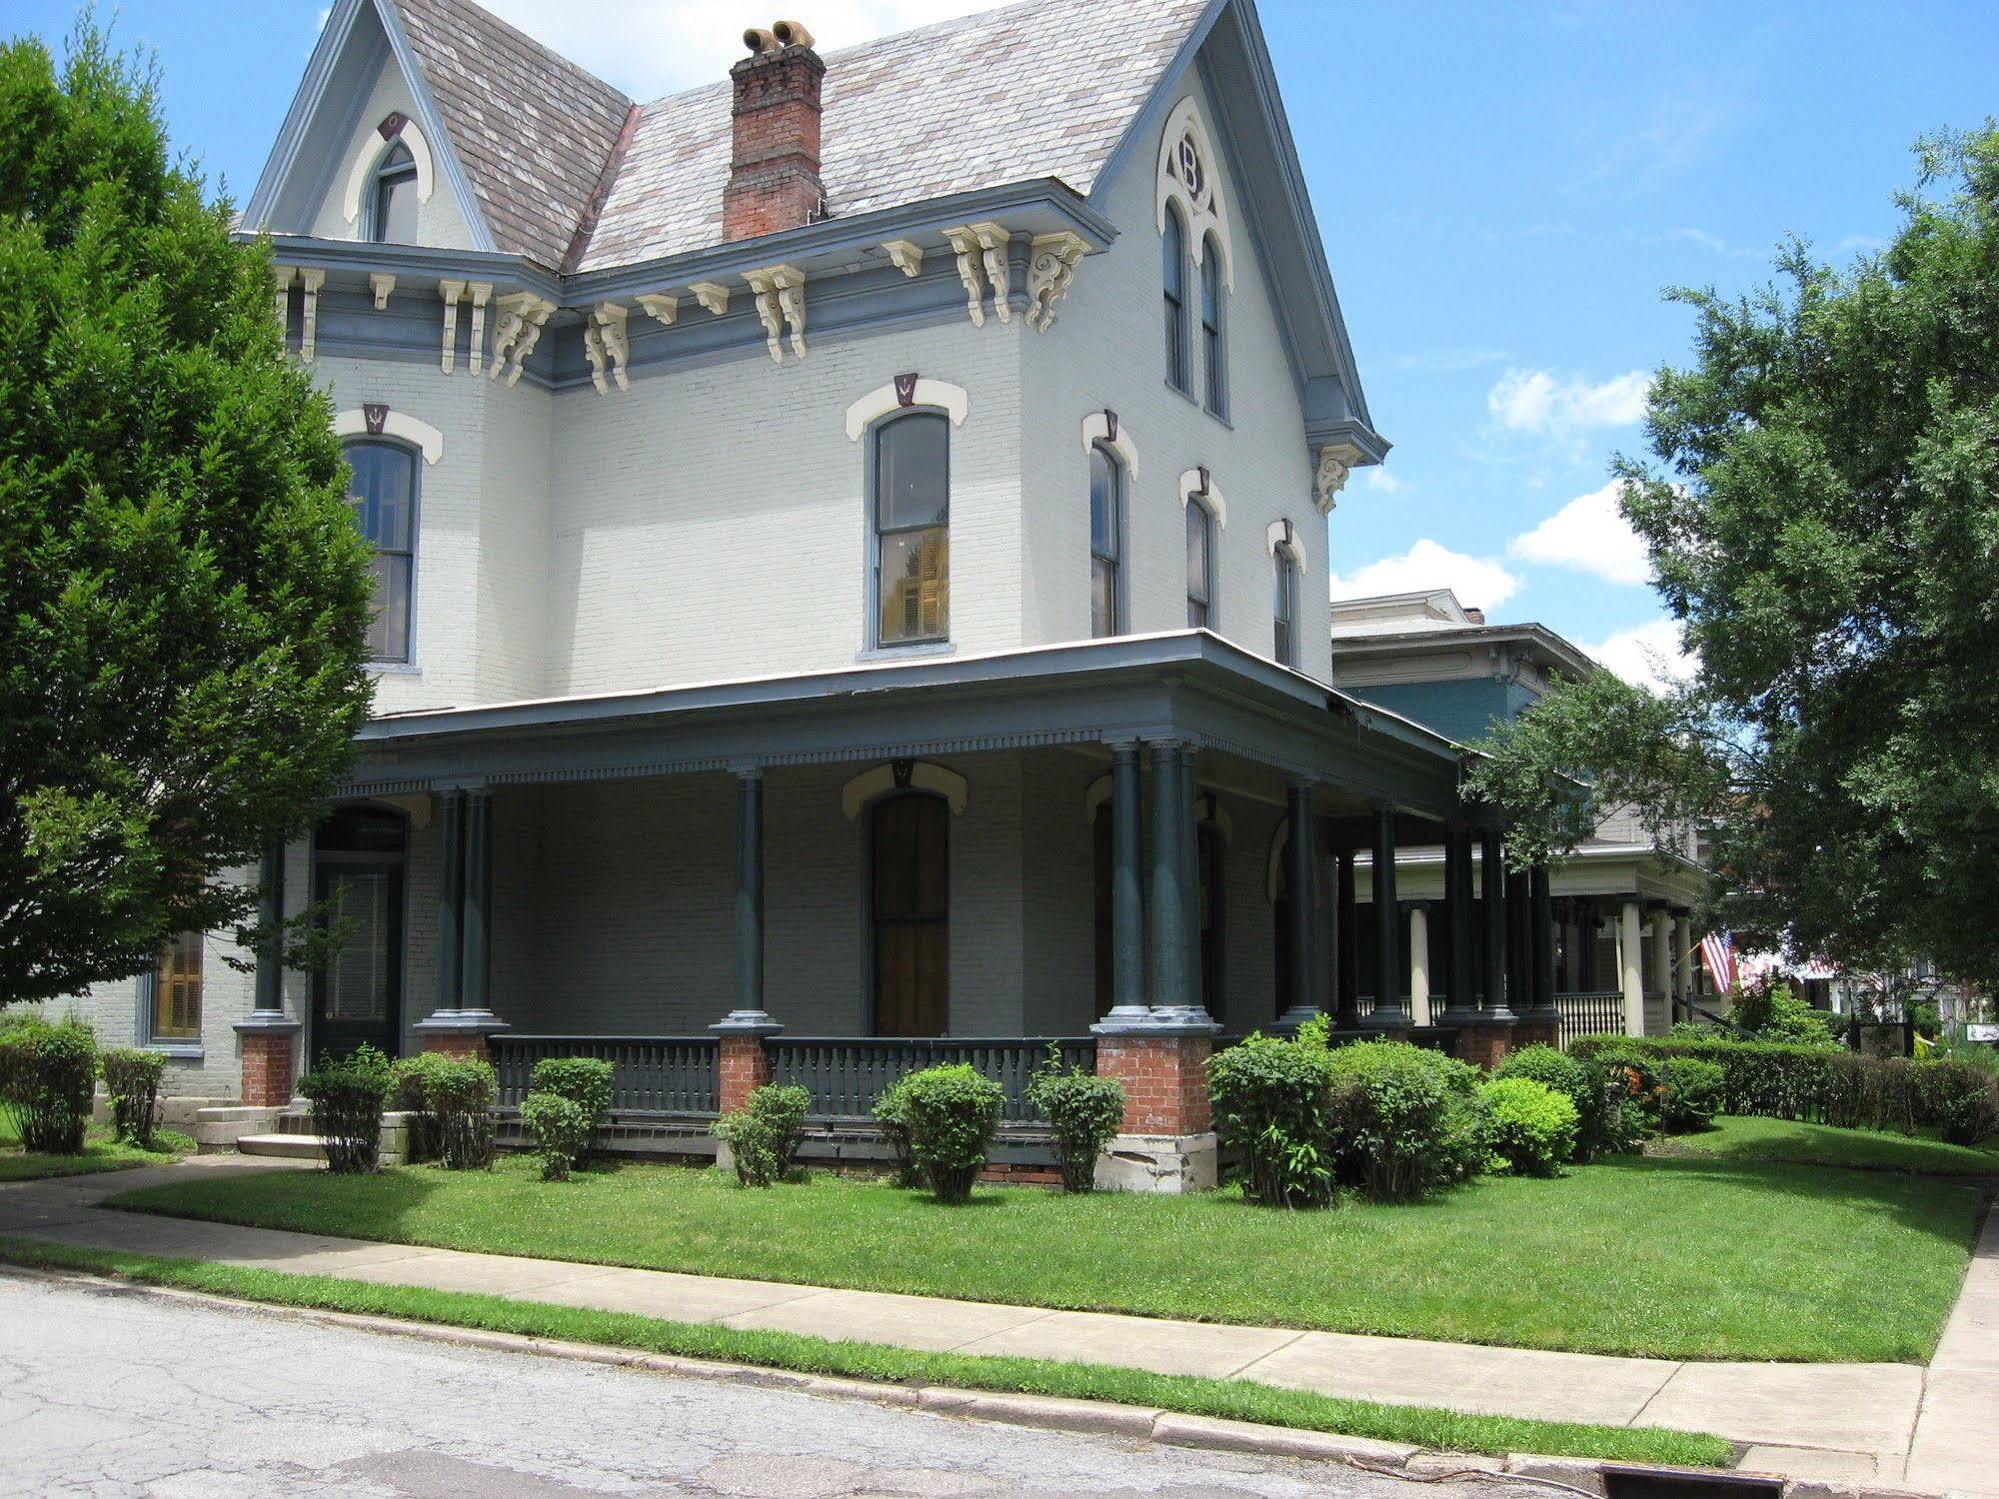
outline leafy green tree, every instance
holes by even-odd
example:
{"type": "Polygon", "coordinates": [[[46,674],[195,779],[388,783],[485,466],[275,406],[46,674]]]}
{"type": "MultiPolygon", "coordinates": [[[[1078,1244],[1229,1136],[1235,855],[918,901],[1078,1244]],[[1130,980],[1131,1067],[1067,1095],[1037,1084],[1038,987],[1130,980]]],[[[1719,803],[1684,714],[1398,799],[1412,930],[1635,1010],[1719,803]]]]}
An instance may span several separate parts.
{"type": "Polygon", "coordinates": [[[0,455],[0,1003],[55,997],[148,968],[168,932],[247,922],[256,896],[229,877],[271,837],[298,834],[344,766],[371,699],[362,646],[370,605],[369,557],[344,501],[344,471],[326,402],[285,358],[263,248],[231,243],[229,205],[205,203],[195,170],[169,160],[151,63],[115,55],[86,18],[59,63],[33,38],[0,47],[0,455]]]}
{"type": "Polygon", "coordinates": [[[1900,198],[1905,220],[1888,249],[1836,271],[1794,243],[1778,260],[1779,284],[1740,302],[1678,289],[1698,320],[1692,368],[1662,370],[1652,390],[1648,427],[1656,464],[1619,458],[1624,513],[1647,542],[1659,589],[1697,661],[1690,682],[1656,697],[1603,675],[1552,693],[1493,739],[1476,787],[1519,819],[1521,857],[1567,849],[1602,804],[1635,804],[1656,830],[1687,817],[1711,827],[1719,888],[1709,915],[1760,944],[1782,943],[1858,968],[1892,968],[1921,953],[1968,982],[1999,986],[1999,534],[1999,129],[1923,141],[1919,184],[1900,198]],[[1595,805],[1563,804],[1554,783],[1561,770],[1596,783],[1595,805]]]}

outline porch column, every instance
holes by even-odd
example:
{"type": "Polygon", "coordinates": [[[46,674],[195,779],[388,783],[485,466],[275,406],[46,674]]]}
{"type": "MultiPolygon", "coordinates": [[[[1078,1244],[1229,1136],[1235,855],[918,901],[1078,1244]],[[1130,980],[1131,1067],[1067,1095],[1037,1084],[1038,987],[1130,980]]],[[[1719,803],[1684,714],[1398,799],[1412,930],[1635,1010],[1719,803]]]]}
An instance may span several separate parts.
{"type": "Polygon", "coordinates": [[[491,792],[485,787],[449,790],[439,798],[440,862],[438,937],[439,992],[434,1012],[414,1027],[425,1049],[459,1057],[490,1060],[486,1038],[509,1028],[491,1012],[489,991],[491,863],[491,792]]]}
{"type": "Polygon", "coordinates": [[[1533,1007],[1529,896],[1531,887],[1527,870],[1508,871],[1506,878],[1507,938],[1507,990],[1509,1007],[1514,1011],[1516,1020],[1533,1007]]]}
{"type": "Polygon", "coordinates": [[[1691,917],[1687,910],[1676,910],[1674,927],[1678,981],[1676,988],[1684,1019],[1693,1019],[1693,1005],[1695,997],[1695,964],[1691,917]]]}
{"type": "Polygon", "coordinates": [[[753,767],[737,770],[737,873],[735,907],[737,954],[736,1014],[764,1014],[764,909],[762,769],[753,767]]]}
{"type": "Polygon", "coordinates": [[[1470,829],[1460,825],[1447,828],[1445,857],[1446,918],[1448,927],[1450,985],[1447,1003],[1442,1015],[1434,1017],[1437,1024],[1466,1025],[1477,1018],[1477,982],[1474,958],[1474,911],[1470,829]]]}
{"type": "Polygon", "coordinates": [[[465,793],[465,840],[460,1011],[490,1015],[489,977],[490,959],[491,845],[491,791],[480,787],[465,793]]]}
{"type": "Polygon", "coordinates": [[[1349,845],[1338,849],[1336,881],[1336,1024],[1339,1029],[1350,1030],[1359,1027],[1357,969],[1359,938],[1357,918],[1356,873],[1356,849],[1349,845]]]}
{"type": "Polygon", "coordinates": [[[1208,1018],[1202,974],[1199,837],[1199,800],[1196,747],[1186,742],[1180,752],[1179,822],[1184,994],[1182,1003],[1204,1020],[1208,1018]]]}
{"type": "Polygon", "coordinates": [[[1671,970],[1670,921],[1668,909],[1663,906],[1653,906],[1650,913],[1653,936],[1651,946],[1652,978],[1648,991],[1667,1001],[1669,1016],[1671,1012],[1671,970]]]}
{"type": "Polygon", "coordinates": [[[290,1103],[293,1089],[296,1039],[302,1024],[285,1013],[282,992],[282,939],[278,929],[284,918],[284,844],[275,840],[267,844],[261,859],[259,897],[259,924],[263,938],[256,954],[254,1010],[233,1026],[240,1038],[241,1098],[246,1105],[274,1108],[290,1103]]]}
{"type": "Polygon", "coordinates": [[[1289,833],[1286,856],[1292,918],[1289,933],[1290,991],[1285,997],[1287,1009],[1276,1021],[1277,1027],[1293,1030],[1321,1010],[1316,1000],[1319,980],[1317,823],[1311,782],[1299,779],[1289,784],[1289,833]]]}
{"type": "Polygon", "coordinates": [[[439,907],[437,923],[437,959],[438,989],[434,1012],[454,1012],[460,1008],[462,989],[462,924],[464,900],[464,873],[466,792],[454,788],[436,797],[439,832],[439,907]]]}
{"type": "Polygon", "coordinates": [[[1371,875],[1377,954],[1375,1008],[1362,1024],[1369,1030],[1400,1031],[1408,1029],[1409,1021],[1400,996],[1401,979],[1399,950],[1400,918],[1397,900],[1396,862],[1397,846],[1394,807],[1380,804],[1374,809],[1374,833],[1371,875]]]}
{"type": "Polygon", "coordinates": [[[1550,873],[1546,863],[1534,864],[1528,876],[1528,909],[1527,932],[1531,995],[1529,1008],[1521,1015],[1515,1038],[1516,1044],[1559,1044],[1560,1012],[1556,1002],[1556,939],[1550,873]]]}
{"type": "Polygon", "coordinates": [[[1481,838],[1481,891],[1484,903],[1483,963],[1484,973],[1482,1021],[1510,1024],[1517,1018],[1509,1006],[1508,979],[1508,924],[1503,842],[1500,830],[1494,827],[1484,829],[1481,838]]]}
{"type": "Polygon", "coordinates": [[[1144,1019],[1147,1015],[1144,963],[1144,923],[1139,756],[1136,742],[1127,742],[1112,747],[1112,917],[1113,939],[1112,1008],[1105,1018],[1126,1022],[1144,1019]]]}
{"type": "Polygon", "coordinates": [[[1625,1031],[1628,1036],[1643,1036],[1645,1027],[1643,981],[1642,926],[1642,908],[1636,897],[1623,901],[1619,923],[1619,940],[1625,1031]]]}
{"type": "Polygon", "coordinates": [[[1419,1027],[1428,1027],[1433,1023],[1430,984],[1429,926],[1426,902],[1416,902],[1411,905],[1408,915],[1410,950],[1410,1008],[1412,1023],[1419,1027]]]}
{"type": "Polygon", "coordinates": [[[1185,902],[1182,889],[1184,864],[1180,840],[1190,804],[1182,789],[1180,745],[1171,739],[1151,743],[1152,878],[1149,944],[1152,1010],[1181,1010],[1186,1004],[1185,902]]]}

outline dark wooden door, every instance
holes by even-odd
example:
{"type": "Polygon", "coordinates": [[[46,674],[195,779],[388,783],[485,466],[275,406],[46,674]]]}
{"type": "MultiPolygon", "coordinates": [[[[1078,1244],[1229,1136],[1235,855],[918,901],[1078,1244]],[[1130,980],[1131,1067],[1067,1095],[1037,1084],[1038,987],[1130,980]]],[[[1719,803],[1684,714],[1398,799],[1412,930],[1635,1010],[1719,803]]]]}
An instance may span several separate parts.
{"type": "Polygon", "coordinates": [[[339,809],[321,824],[315,835],[313,894],[329,922],[344,926],[345,938],[337,954],[314,974],[312,1027],[308,1042],[313,1060],[324,1054],[346,1054],[365,1042],[393,1057],[399,1052],[402,1013],[403,909],[406,826],[400,815],[373,808],[339,809]]]}
{"type": "Polygon", "coordinates": [[[935,1036],[945,1034],[949,1013],[949,899],[948,870],[949,808],[941,797],[912,792],[877,802],[872,811],[872,907],[876,1034],[884,1036],[935,1036]]]}

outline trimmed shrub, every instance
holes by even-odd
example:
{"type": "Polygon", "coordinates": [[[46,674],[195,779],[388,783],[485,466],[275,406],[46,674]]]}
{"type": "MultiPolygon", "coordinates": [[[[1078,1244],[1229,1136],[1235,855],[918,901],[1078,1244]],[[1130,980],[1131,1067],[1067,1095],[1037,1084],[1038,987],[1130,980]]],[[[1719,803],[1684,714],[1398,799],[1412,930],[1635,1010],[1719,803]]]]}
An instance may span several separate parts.
{"type": "Polygon", "coordinates": [[[81,1153],[94,1097],[98,1057],[94,1034],[88,1025],[73,1016],[52,1024],[37,1015],[9,1025],[0,1035],[0,1093],[15,1114],[23,1146],[28,1151],[55,1154],[81,1153]]]}
{"type": "Polygon", "coordinates": [[[923,1172],[938,1202],[954,1203],[968,1200],[977,1172],[984,1166],[1004,1103],[1004,1090],[967,1063],[935,1066],[912,1074],[904,1081],[905,1112],[913,1161],[923,1172]]]}
{"type": "Polygon", "coordinates": [[[1337,1178],[1332,1138],[1336,1112],[1344,1113],[1336,1100],[1329,1052],[1303,1035],[1298,1042],[1256,1034],[1208,1059],[1207,1076],[1217,1135],[1224,1158],[1234,1158],[1232,1173],[1250,1202],[1289,1208],[1323,1207],[1335,1201],[1337,1178]]]}
{"type": "Polygon", "coordinates": [[[100,1059],[100,1070],[106,1084],[116,1137],[141,1149],[152,1149],[158,1113],[159,1088],[167,1059],[157,1052],[121,1048],[104,1051],[100,1059]]]}
{"type": "Polygon", "coordinates": [[[1707,1128],[1718,1110],[1723,1092],[1723,1072],[1716,1064],[1693,1058],[1678,1057],[1667,1059],[1662,1070],[1662,1084],[1659,1095],[1661,1128],[1669,1133],[1687,1133],[1707,1128]]]}
{"type": "Polygon", "coordinates": [[[587,1144],[594,1139],[608,1117],[612,1098],[614,1070],[611,1062],[596,1058],[571,1057],[567,1058],[545,1058],[535,1064],[530,1079],[530,1092],[552,1093],[568,1098],[582,1109],[589,1124],[587,1144]]]}
{"type": "Polygon", "coordinates": [[[348,1174],[373,1173],[379,1164],[382,1113],[394,1082],[389,1060],[378,1050],[365,1043],[343,1058],[325,1057],[299,1080],[298,1091],[308,1100],[316,1134],[320,1137],[330,1171],[348,1174]]]}
{"type": "Polygon", "coordinates": [[[541,1156],[543,1181],[563,1181],[569,1178],[571,1169],[587,1148],[593,1131],[590,1117],[582,1105],[564,1094],[553,1092],[530,1092],[522,1102],[521,1115],[524,1132],[541,1156]]]}
{"type": "Polygon", "coordinates": [[[480,1058],[443,1058],[444,1065],[432,1070],[429,1085],[429,1100],[437,1122],[439,1152],[447,1170],[489,1170],[495,1157],[493,1108],[497,1094],[497,1073],[491,1064],[480,1058]]]}
{"type": "Polygon", "coordinates": [[[1517,1175],[1553,1177],[1574,1155],[1579,1115],[1570,1097],[1545,1083],[1523,1076],[1496,1078],[1481,1085],[1479,1092],[1491,1112],[1493,1155],[1517,1175]]]}
{"type": "Polygon", "coordinates": [[[1621,1112],[1625,1090],[1596,1063],[1587,1063],[1552,1046],[1536,1044],[1508,1053],[1494,1073],[1497,1078],[1523,1077],[1540,1082],[1565,1095],[1577,1111],[1577,1135],[1573,1159],[1583,1161],[1628,1146],[1621,1112]]]}
{"type": "Polygon", "coordinates": [[[1121,1130],[1124,1107],[1124,1086],[1115,1078],[1102,1077],[1078,1067],[1064,1068],[1058,1046],[1051,1042],[1046,1062],[1029,1078],[1025,1097],[1051,1123],[1065,1192],[1086,1193],[1093,1190],[1098,1154],[1121,1130]]]}
{"type": "Polygon", "coordinates": [[[1764,1042],[1802,1045],[1824,1050],[1835,1046],[1827,1012],[1817,1010],[1796,995],[1787,983],[1778,982],[1768,985],[1751,985],[1743,988],[1731,1010],[1730,1019],[1736,1026],[1764,1042]]]}
{"type": "Polygon", "coordinates": [[[1356,1182],[1373,1202],[1410,1201],[1437,1187],[1475,1175],[1489,1150],[1489,1133],[1482,1128],[1477,1093],[1479,1070],[1435,1051],[1400,1042],[1379,1041],[1351,1044],[1326,1053],[1333,1087],[1356,1089],[1358,1097],[1342,1100],[1332,1139],[1341,1179],[1356,1182]]]}
{"type": "Polygon", "coordinates": [[[791,1176],[811,1096],[803,1086],[768,1084],[752,1090],[745,1108],[723,1115],[711,1127],[711,1134],[730,1147],[738,1183],[746,1187],[768,1187],[791,1176]]]}
{"type": "Polygon", "coordinates": [[[435,1078],[453,1061],[446,1053],[426,1051],[396,1059],[391,1065],[393,1106],[412,1115],[408,1122],[409,1160],[416,1161],[437,1159],[442,1153],[442,1122],[434,1097],[435,1078]]]}
{"type": "Polygon", "coordinates": [[[911,1155],[907,1116],[906,1084],[909,1078],[905,1075],[889,1085],[876,1099],[873,1106],[873,1117],[881,1125],[884,1139],[890,1150],[893,1162],[892,1183],[899,1188],[913,1188],[921,1183],[921,1175],[911,1155]]]}
{"type": "Polygon", "coordinates": [[[1975,1145],[1999,1132],[1999,1084],[1992,1075],[1973,1063],[1948,1058],[1922,1063],[1916,1069],[1921,1110],[1926,1121],[1934,1124],[1946,1142],[1961,1145],[1975,1145]]]}

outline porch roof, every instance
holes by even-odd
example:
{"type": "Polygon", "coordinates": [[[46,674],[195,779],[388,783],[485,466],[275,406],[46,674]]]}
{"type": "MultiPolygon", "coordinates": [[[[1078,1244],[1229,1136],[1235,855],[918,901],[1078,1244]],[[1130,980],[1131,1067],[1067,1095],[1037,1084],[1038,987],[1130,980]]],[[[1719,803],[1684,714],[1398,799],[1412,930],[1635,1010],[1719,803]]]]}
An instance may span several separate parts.
{"type": "Polygon", "coordinates": [[[472,783],[552,782],[956,753],[1062,744],[1176,738],[1347,792],[1360,804],[1380,800],[1431,818],[1456,815],[1458,776],[1468,751],[1440,734],[1242,649],[1205,630],[1185,630],[976,655],[928,656],[797,674],[748,677],[668,687],[390,714],[374,719],[357,736],[361,756],[344,790],[347,795],[384,795],[472,783]]]}

